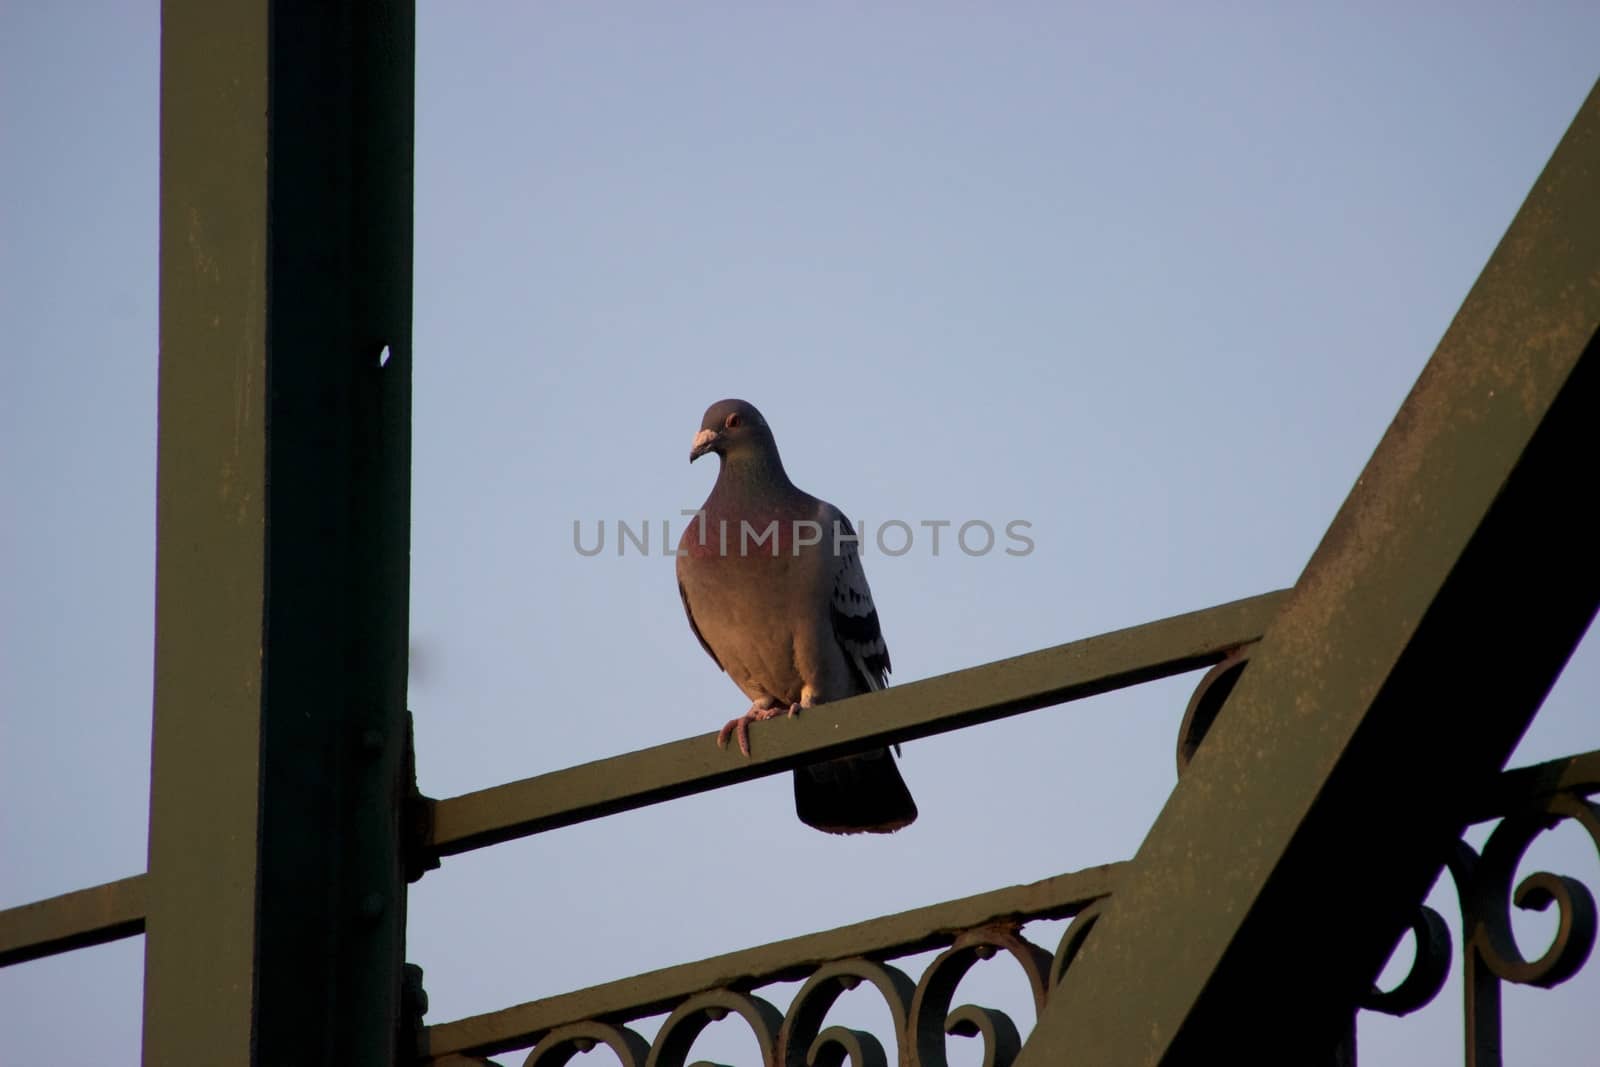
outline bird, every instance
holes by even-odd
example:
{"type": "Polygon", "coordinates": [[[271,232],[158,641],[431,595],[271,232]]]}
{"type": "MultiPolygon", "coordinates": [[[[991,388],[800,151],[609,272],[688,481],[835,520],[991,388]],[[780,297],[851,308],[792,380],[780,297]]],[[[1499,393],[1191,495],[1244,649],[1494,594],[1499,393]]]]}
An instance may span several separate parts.
{"type": "MultiPolygon", "coordinates": [[[[733,736],[748,757],[750,724],[884,688],[892,665],[852,528],[841,510],[795,487],[785,472],[771,428],[755,405],[729,398],[710,405],[691,446],[690,463],[713,452],[721,458],[718,477],[702,508],[690,519],[678,545],[676,568],[679,589],[691,630],[712,659],[752,702],[745,714],[727,722],[716,737],[720,748],[733,736]]],[[[879,749],[795,769],[793,778],[796,812],[803,823],[832,834],[889,833],[909,825],[917,818],[917,807],[888,749],[879,749]]]]}

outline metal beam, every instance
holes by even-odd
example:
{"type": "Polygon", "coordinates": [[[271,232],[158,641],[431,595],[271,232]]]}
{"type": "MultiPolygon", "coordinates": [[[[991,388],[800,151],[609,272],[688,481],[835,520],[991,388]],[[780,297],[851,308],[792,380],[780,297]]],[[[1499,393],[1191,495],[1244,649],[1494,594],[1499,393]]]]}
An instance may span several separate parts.
{"type": "Polygon", "coordinates": [[[702,735],[435,802],[430,846],[440,855],[448,855],[776,773],[841,754],[937,734],[1197,669],[1218,661],[1229,651],[1259,638],[1287,595],[1275,592],[1109,633],[815,708],[795,719],[755,726],[751,731],[752,757],[744,757],[733,745],[719,751],[710,735],[702,735]]]}
{"type": "Polygon", "coordinates": [[[145,876],[140,875],[56,896],[0,912],[0,967],[137,935],[143,932],[145,919],[145,876]]]}
{"type": "Polygon", "coordinates": [[[1489,821],[1513,812],[1521,805],[1562,792],[1573,792],[1583,796],[1600,792],[1600,749],[1506,771],[1473,797],[1467,819],[1471,823],[1489,821]]]}
{"type": "Polygon", "coordinates": [[[388,1064],[396,1060],[405,911],[399,820],[404,784],[408,556],[413,13],[410,2],[165,1],[162,6],[160,333],[157,624],[144,1019],[145,1064],[388,1064]]]}
{"type": "MultiPolygon", "coordinates": [[[[147,883],[143,874],[0,910],[0,966],[7,966],[144,933],[147,883]]],[[[1574,792],[1584,795],[1600,792],[1600,749],[1507,771],[1474,798],[1468,822],[1496,820],[1522,803],[1562,792],[1574,792]]],[[[1000,893],[1041,892],[1071,875],[1000,893]]],[[[949,927],[978,925],[1002,916],[998,911],[994,916],[981,916],[970,921],[950,922],[949,927]]],[[[1033,913],[1028,907],[1017,907],[1016,914],[1033,913]]],[[[983,902],[994,894],[968,899],[983,902]]]]}
{"type": "Polygon", "coordinates": [[[1058,1062],[1120,1064],[1305,1061],[1328,1056],[1470,815],[1473,796],[1505,761],[1600,604],[1600,532],[1590,499],[1600,452],[1600,96],[1599,86],[1580,111],[1403,405],[1142,846],[1108,908],[1023,1051],[1018,1067],[1058,1062]]]}

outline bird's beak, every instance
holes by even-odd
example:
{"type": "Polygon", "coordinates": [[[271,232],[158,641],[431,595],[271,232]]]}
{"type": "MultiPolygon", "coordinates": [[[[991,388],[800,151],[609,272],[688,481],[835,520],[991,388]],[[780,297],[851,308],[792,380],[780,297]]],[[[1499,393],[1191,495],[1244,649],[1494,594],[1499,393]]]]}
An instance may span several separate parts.
{"type": "Polygon", "coordinates": [[[692,463],[701,456],[712,450],[718,436],[715,431],[707,429],[701,429],[696,435],[693,441],[689,459],[692,463]]]}

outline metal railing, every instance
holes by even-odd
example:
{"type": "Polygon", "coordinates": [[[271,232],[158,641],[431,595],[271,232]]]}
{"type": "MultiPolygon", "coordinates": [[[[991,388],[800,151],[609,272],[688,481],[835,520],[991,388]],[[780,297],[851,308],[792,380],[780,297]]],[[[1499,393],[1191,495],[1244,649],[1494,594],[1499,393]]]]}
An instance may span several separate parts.
{"type": "MultiPolygon", "coordinates": [[[[685,1067],[693,1042],[710,1023],[737,1016],[753,1033],[765,1067],[790,1067],[839,1062],[947,1067],[947,1037],[982,1038],[985,1064],[1005,1066],[1015,1058],[1025,1037],[1004,1010],[976,1005],[953,1006],[956,987],[977,961],[1003,954],[1021,969],[1040,1015],[1127,867],[1119,862],[798,937],[427,1027],[421,1052],[424,1061],[443,1065],[482,1064],[490,1056],[529,1047],[523,1067],[553,1067],[598,1044],[610,1047],[626,1067],[685,1067]],[[888,1053],[873,1033],[822,1025],[838,995],[859,985],[880,994],[894,1023],[888,1053]],[[1028,939],[1030,922],[1072,918],[1053,952],[1028,939]],[[803,981],[784,1011],[756,993],[772,983],[803,981]],[[889,961],[942,949],[916,981],[889,961]],[[627,1024],[660,1015],[668,1016],[649,1041],[627,1024]]],[[[1600,790],[1599,750],[1502,773],[1470,803],[1471,823],[1498,822],[1481,854],[1459,841],[1448,862],[1461,911],[1466,1037],[1470,1063],[1492,1063],[1500,1045],[1500,985],[1505,982],[1551,988],[1578,972],[1592,951],[1596,935],[1593,897],[1582,883],[1563,875],[1537,871],[1512,887],[1517,865],[1532,838],[1566,820],[1582,825],[1600,851],[1600,808],[1586,798],[1600,790]],[[1553,906],[1558,910],[1557,937],[1536,960],[1521,955],[1510,925],[1510,908],[1553,906]]],[[[1423,904],[1409,926],[1417,948],[1408,971],[1390,990],[1373,989],[1359,1007],[1388,1015],[1406,1015],[1431,1002],[1442,989],[1453,959],[1449,927],[1438,913],[1423,904]]]]}
{"type": "MultiPolygon", "coordinates": [[[[1021,967],[1040,1013],[1127,867],[1118,863],[911,910],[419,1029],[417,1060],[441,1064],[485,1063],[487,1057],[527,1048],[526,1067],[549,1067],[599,1043],[612,1048],[627,1067],[683,1067],[695,1037],[712,1022],[735,1014],[750,1026],[767,1067],[850,1059],[857,1064],[884,1063],[882,1041],[871,1033],[822,1027],[828,1009],[842,992],[861,983],[880,992],[891,1012],[895,1062],[942,1067],[949,1035],[983,1038],[986,1063],[1008,1064],[1024,1038],[1002,1010],[970,1005],[951,1011],[955,986],[977,961],[1001,953],[1021,967]],[[1073,918],[1053,952],[1028,940],[1030,922],[1073,918]],[[756,993],[766,985],[801,980],[804,984],[783,1012],[756,993]],[[890,961],[935,949],[944,950],[915,982],[890,961]],[[627,1024],[667,1014],[652,1042],[627,1024]]],[[[919,681],[819,709],[765,740],[757,757],[733,762],[706,734],[440,801],[423,800],[417,842],[424,862],[778,772],[819,759],[962,728],[1217,664],[1243,664],[1238,653],[1258,640],[1287,595],[1279,591],[919,681]]],[[[1587,798],[1600,790],[1600,750],[1502,773],[1467,803],[1470,823],[1501,820],[1480,854],[1461,841],[1446,861],[1461,900],[1468,1048],[1499,1047],[1501,982],[1553,987],[1579,971],[1595,941],[1594,904],[1589,889],[1572,878],[1540,871],[1512,887],[1516,866],[1535,835],[1566,819],[1583,825],[1600,850],[1600,810],[1587,798]],[[1558,908],[1558,936],[1531,962],[1518,951],[1508,915],[1512,906],[1558,908]]],[[[0,966],[142,933],[146,882],[140,875],[0,912],[0,966]]],[[[1453,961],[1448,927],[1438,913],[1421,906],[1410,928],[1418,949],[1408,974],[1390,991],[1374,991],[1360,1007],[1390,1014],[1408,1014],[1435,998],[1453,961]]],[[[1180,745],[1180,767],[1199,740],[1186,731],[1207,691],[1224,673],[1214,670],[1201,680],[1180,745]]]]}
{"type": "MultiPolygon", "coordinates": [[[[436,866],[437,858],[780,772],[835,755],[931,735],[1071,701],[1206,666],[1259,638],[1285,594],[1277,592],[1053,647],[817,708],[764,740],[754,758],[739,757],[712,744],[713,735],[698,736],[447,799],[422,800],[412,819],[414,866],[436,866]]],[[[138,875],[0,912],[0,964],[8,964],[143,933],[146,904],[146,876],[138,875]]]]}

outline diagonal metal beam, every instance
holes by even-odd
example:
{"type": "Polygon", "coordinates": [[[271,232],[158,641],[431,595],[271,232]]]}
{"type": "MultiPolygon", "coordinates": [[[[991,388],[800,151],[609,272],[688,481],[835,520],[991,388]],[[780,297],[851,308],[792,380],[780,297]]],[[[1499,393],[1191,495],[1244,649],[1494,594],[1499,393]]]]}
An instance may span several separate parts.
{"type": "Polygon", "coordinates": [[[1591,515],[1600,442],[1600,96],[1599,86],[1582,107],[1329,529],[1194,760],[1147,836],[1117,892],[1024,1050],[1018,1065],[1311,1061],[1326,1056],[1350,1026],[1357,997],[1373,980],[1473,807],[1471,797],[1505,761],[1600,604],[1600,526],[1591,515]]]}
{"type": "Polygon", "coordinates": [[[400,827],[407,738],[405,700],[409,523],[413,15],[409,0],[246,0],[228,4],[167,0],[162,5],[157,621],[145,973],[143,1056],[145,1064],[386,1064],[398,1061],[405,913],[400,827]]]}
{"type": "Polygon", "coordinates": [[[1273,592],[1060,645],[812,709],[802,717],[752,729],[752,757],[746,759],[733,747],[720,751],[706,734],[434,802],[429,845],[438,855],[449,855],[775,773],[837,755],[937,734],[1193,670],[1217,662],[1229,651],[1257,640],[1285,599],[1284,592],[1273,592]]]}

